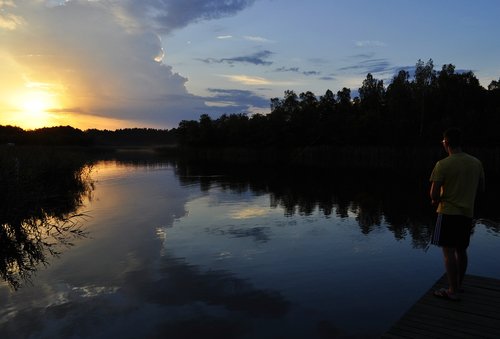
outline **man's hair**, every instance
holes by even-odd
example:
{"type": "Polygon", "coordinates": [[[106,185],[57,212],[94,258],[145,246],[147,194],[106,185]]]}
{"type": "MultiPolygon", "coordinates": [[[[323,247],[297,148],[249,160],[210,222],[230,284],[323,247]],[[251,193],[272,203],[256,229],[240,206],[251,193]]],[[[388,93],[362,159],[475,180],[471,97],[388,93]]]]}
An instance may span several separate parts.
{"type": "Polygon", "coordinates": [[[454,127],[446,130],[443,135],[448,144],[451,148],[461,147],[462,145],[462,133],[460,129],[454,127]]]}

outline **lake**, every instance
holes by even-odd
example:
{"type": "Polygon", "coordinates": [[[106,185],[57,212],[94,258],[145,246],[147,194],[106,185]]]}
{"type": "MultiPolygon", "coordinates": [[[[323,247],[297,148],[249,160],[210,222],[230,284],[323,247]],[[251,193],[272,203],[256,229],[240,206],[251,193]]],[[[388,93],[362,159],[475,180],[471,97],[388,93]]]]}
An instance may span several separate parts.
{"type": "MultiPolygon", "coordinates": [[[[394,323],[444,272],[440,249],[428,245],[434,214],[427,195],[427,175],[350,172],[316,172],[308,170],[209,168],[168,161],[143,161],[137,162],[99,161],[91,169],[92,190],[83,195],[81,204],[73,214],[71,227],[59,232],[59,239],[43,242],[38,251],[46,253],[48,249],[58,248],[47,256],[46,265],[38,264],[27,268],[28,281],[15,290],[5,281],[0,286],[0,338],[297,338],[378,337],[394,323]]],[[[498,260],[500,254],[499,229],[494,225],[477,224],[471,243],[468,273],[500,279],[498,260]]],[[[494,198],[488,198],[482,209],[484,216],[498,220],[494,198]]]]}

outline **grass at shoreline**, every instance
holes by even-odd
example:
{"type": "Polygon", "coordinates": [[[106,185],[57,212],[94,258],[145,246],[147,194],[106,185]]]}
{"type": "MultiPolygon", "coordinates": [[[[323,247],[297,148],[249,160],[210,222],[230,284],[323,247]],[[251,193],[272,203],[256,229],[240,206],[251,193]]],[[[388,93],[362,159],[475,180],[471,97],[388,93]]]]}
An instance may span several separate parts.
{"type": "Polygon", "coordinates": [[[31,276],[40,264],[47,265],[49,257],[59,254],[60,248],[70,246],[72,238],[84,236],[84,232],[79,228],[78,219],[81,215],[77,211],[83,202],[84,197],[89,196],[94,186],[90,177],[90,164],[86,156],[74,150],[49,147],[0,147],[0,276],[14,289],[19,288],[23,282],[29,282],[31,276]]]}

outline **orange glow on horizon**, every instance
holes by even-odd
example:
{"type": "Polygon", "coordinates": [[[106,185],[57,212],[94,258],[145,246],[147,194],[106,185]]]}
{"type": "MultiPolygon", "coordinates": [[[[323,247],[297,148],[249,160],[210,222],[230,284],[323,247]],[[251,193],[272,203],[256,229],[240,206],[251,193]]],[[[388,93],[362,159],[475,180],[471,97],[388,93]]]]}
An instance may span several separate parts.
{"type": "Polygon", "coordinates": [[[12,125],[20,127],[24,129],[34,129],[49,126],[53,126],[58,123],[57,118],[53,113],[58,111],[63,105],[63,100],[62,95],[63,91],[62,86],[44,82],[36,82],[25,79],[22,81],[16,81],[16,79],[12,79],[10,84],[6,83],[2,84],[2,92],[0,96],[0,125],[12,125]]]}
{"type": "Polygon", "coordinates": [[[112,109],[108,102],[92,97],[86,87],[76,82],[72,83],[60,76],[55,82],[50,74],[36,73],[30,71],[16,62],[9,58],[3,58],[0,51],[0,66],[0,71],[8,68],[12,73],[5,76],[0,83],[0,125],[9,125],[19,127],[25,130],[32,130],[46,127],[69,126],[82,130],[92,129],[109,130],[128,128],[166,128],[138,119],[124,119],[104,116],[102,112],[106,112],[108,107],[112,109]]]}
{"type": "Polygon", "coordinates": [[[62,95],[63,91],[59,90],[54,86],[47,84],[38,84],[28,83],[22,88],[17,89],[12,89],[0,96],[0,125],[10,125],[19,127],[26,130],[31,130],[45,127],[64,126],[68,125],[83,130],[95,128],[113,130],[115,129],[137,127],[134,123],[135,122],[109,118],[90,114],[83,113],[81,108],[70,108],[78,106],[72,104],[68,98],[62,95]]]}

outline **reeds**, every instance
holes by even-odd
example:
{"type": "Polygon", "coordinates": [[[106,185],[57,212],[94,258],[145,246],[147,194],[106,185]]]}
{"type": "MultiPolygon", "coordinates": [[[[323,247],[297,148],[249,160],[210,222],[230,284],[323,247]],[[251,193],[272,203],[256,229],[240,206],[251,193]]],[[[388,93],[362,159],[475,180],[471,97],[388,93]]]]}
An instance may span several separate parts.
{"type": "Polygon", "coordinates": [[[27,282],[38,266],[48,264],[48,257],[60,254],[60,246],[70,246],[73,238],[84,236],[85,232],[78,221],[85,216],[77,211],[82,204],[84,197],[90,195],[93,189],[93,184],[90,178],[90,166],[82,155],[66,149],[61,149],[38,147],[19,147],[8,146],[0,148],[0,276],[15,289],[19,288],[23,282],[27,282]]]}

